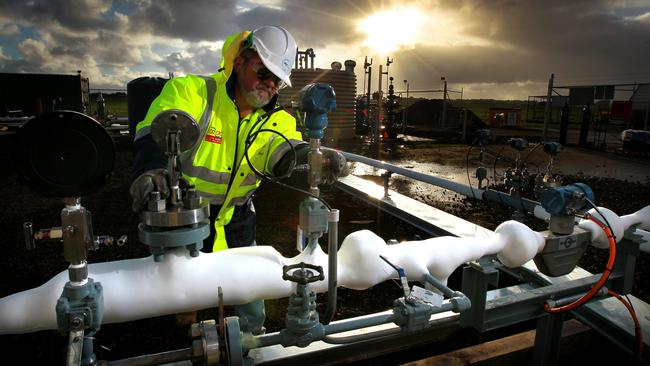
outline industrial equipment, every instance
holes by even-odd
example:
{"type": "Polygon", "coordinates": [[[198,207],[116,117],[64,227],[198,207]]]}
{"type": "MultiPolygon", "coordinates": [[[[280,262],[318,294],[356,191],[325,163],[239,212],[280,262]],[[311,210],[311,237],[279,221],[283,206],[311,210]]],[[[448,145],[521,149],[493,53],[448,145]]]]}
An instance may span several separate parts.
{"type": "MultiPolygon", "coordinates": [[[[259,336],[241,332],[238,317],[220,317],[192,325],[188,348],[117,361],[113,364],[154,364],[187,361],[211,365],[282,364],[324,360],[330,362],[345,361],[345,351],[371,340],[375,347],[364,352],[372,356],[408,345],[407,340],[422,339],[442,330],[468,328],[482,332],[536,319],[537,331],[533,353],[536,364],[555,363],[567,303],[575,315],[603,334],[614,328],[613,321],[603,320],[595,304],[613,299],[604,297],[603,285],[611,292],[628,294],[631,286],[630,270],[643,238],[642,231],[650,229],[650,206],[624,217],[594,204],[594,194],[585,184],[561,185],[551,170],[552,164],[538,181],[539,202],[520,196],[528,174],[519,155],[527,146],[525,139],[510,139],[509,144],[519,156],[504,178],[508,192],[446,180],[343,151],[346,159],[439,186],[476,199],[496,201],[549,221],[549,231],[538,232],[517,221],[508,221],[491,231],[387,189],[390,174],[385,174],[385,187],[351,175],[339,180],[337,187],[398,217],[434,236],[429,239],[389,244],[368,229],[351,233],[338,245],[338,211],[327,204],[320,193],[322,167],[328,163],[320,150],[323,131],[328,125],[328,113],[336,109],[336,94],[328,84],[310,84],[301,90],[299,105],[309,141],[308,165],[295,168],[308,171],[309,193],[299,206],[298,255],[287,259],[271,247],[248,247],[207,254],[199,253],[208,209],[181,178],[177,159],[199,139],[195,121],[181,111],[167,111],[156,117],[151,133],[168,156],[168,172],[173,192],[166,201],[154,194],[141,218],[140,239],[151,248],[152,257],[86,265],[84,249],[93,236],[88,213],[81,208],[78,200],[69,200],[62,214],[64,245],[74,245],[76,256],[72,257],[69,281],[61,273],[39,288],[18,293],[0,299],[0,335],[58,328],[70,334],[70,349],[85,354],[81,359],[69,359],[68,364],[93,364],[92,340],[81,333],[94,334],[101,324],[122,322],[202,308],[245,303],[258,298],[289,298],[284,330],[259,336]],[[400,280],[401,294],[387,311],[350,319],[332,321],[336,308],[337,286],[362,290],[390,279],[400,280]],[[605,275],[592,275],[576,267],[577,257],[588,244],[622,250],[625,254],[611,260],[605,275]],[[65,282],[70,305],[62,305],[58,316],[45,311],[65,282]],[[461,290],[452,289],[447,282],[453,271],[464,264],[461,290]],[[519,284],[497,289],[500,272],[518,279],[519,284]],[[329,292],[324,315],[317,312],[316,293],[329,292]],[[317,241],[328,234],[327,256],[317,241]],[[88,278],[86,287],[74,286],[88,278]],[[65,221],[72,210],[74,222],[65,221]],[[32,316],[37,310],[45,316],[32,316]]],[[[27,167],[70,173],[64,154],[53,154],[43,165],[27,160],[27,167]]],[[[63,113],[53,117],[57,126],[68,124],[93,130],[93,123],[78,123],[76,114],[63,113]]],[[[68,197],[89,194],[90,190],[73,191],[64,183],[46,192],[68,197]]],[[[93,160],[104,180],[113,164],[109,155],[93,160]]],[[[40,127],[25,131],[25,140],[44,141],[40,127]]],[[[65,148],[105,143],[105,137],[97,136],[82,143],[67,144],[65,148]]],[[[553,160],[561,148],[556,144],[544,144],[544,149],[553,160]]],[[[103,181],[93,174],[79,185],[94,187],[103,181]]],[[[479,137],[483,156],[488,133],[484,131],[479,137]]],[[[42,185],[23,173],[34,188],[42,185]]],[[[63,174],[59,181],[80,176],[63,174]]],[[[486,177],[484,170],[477,170],[477,177],[486,177]]],[[[77,150],[70,149],[70,156],[77,158],[77,150]]]]}
{"type": "Polygon", "coordinates": [[[209,210],[209,202],[201,198],[195,188],[181,177],[181,169],[178,162],[178,155],[192,148],[200,139],[200,130],[197,122],[185,112],[173,109],[164,111],[157,115],[151,123],[151,135],[168,158],[167,171],[170,193],[168,197],[162,197],[161,192],[155,191],[151,192],[149,201],[141,213],[141,222],[138,227],[140,240],[148,246],[155,261],[163,261],[166,249],[184,246],[192,257],[197,257],[203,245],[203,240],[210,235],[209,210]]]}
{"type": "Polygon", "coordinates": [[[27,249],[34,249],[38,240],[62,240],[65,260],[69,262],[68,279],[56,303],[56,321],[59,332],[68,336],[67,364],[93,364],[97,361],[93,351],[92,336],[101,328],[103,312],[103,292],[101,284],[88,276],[87,261],[87,251],[98,249],[100,245],[125,244],[126,237],[114,238],[106,235],[94,236],[90,211],[81,206],[81,196],[92,193],[99,189],[111,174],[114,162],[114,148],[112,140],[104,128],[95,120],[81,113],[70,111],[59,111],[40,115],[30,120],[22,127],[18,136],[17,165],[20,179],[33,189],[46,196],[62,198],[65,205],[61,212],[61,226],[40,230],[34,234],[32,222],[26,222],[23,226],[27,249]]]}

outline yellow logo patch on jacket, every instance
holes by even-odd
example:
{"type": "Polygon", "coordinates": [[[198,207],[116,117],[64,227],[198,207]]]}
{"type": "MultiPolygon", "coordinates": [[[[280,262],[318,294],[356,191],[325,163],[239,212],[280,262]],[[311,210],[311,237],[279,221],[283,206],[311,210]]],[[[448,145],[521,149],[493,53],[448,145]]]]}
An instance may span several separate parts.
{"type": "Polygon", "coordinates": [[[217,130],[215,127],[210,126],[205,136],[204,140],[208,142],[219,144],[223,143],[222,142],[222,131],[217,130]]]}

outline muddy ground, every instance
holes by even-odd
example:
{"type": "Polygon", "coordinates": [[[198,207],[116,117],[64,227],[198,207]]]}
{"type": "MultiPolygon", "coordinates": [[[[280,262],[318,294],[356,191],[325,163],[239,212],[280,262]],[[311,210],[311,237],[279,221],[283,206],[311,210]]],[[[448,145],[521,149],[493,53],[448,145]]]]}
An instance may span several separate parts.
{"type": "MultiPolygon", "coordinates": [[[[36,229],[59,225],[59,215],[62,205],[59,200],[42,198],[19,183],[13,171],[9,143],[2,141],[0,159],[0,194],[3,255],[0,259],[0,297],[38,286],[67,267],[59,243],[40,243],[34,251],[25,250],[21,223],[31,221],[36,229]]],[[[577,159],[571,165],[564,162],[561,154],[555,163],[556,171],[565,175],[565,183],[581,181],[590,185],[596,194],[598,204],[622,215],[634,212],[650,203],[649,161],[645,157],[623,162],[611,163],[600,154],[576,149],[573,155],[577,159]]],[[[147,248],[137,241],[137,216],[131,212],[129,192],[132,159],[128,140],[120,137],[117,141],[117,159],[113,176],[99,192],[82,200],[82,204],[92,212],[95,234],[128,235],[128,244],[122,247],[108,247],[89,253],[89,262],[109,261],[147,256],[147,248]]],[[[382,145],[379,151],[360,140],[341,148],[368,155],[402,166],[466,183],[478,164],[478,148],[468,149],[468,145],[413,138],[405,138],[382,145]]],[[[177,326],[172,315],[129,323],[104,325],[96,337],[96,353],[100,359],[113,360],[190,346],[186,326],[177,326]]],[[[294,256],[298,206],[303,196],[265,182],[254,199],[258,215],[258,245],[274,245],[284,256],[294,256]]],[[[393,178],[390,185],[393,189],[490,229],[510,218],[511,210],[498,203],[481,202],[402,178],[393,178]]],[[[322,195],[332,206],[341,210],[340,239],[356,230],[371,229],[385,239],[409,240],[424,239],[427,235],[402,222],[332,188],[325,188],[322,195]]],[[[65,339],[52,330],[32,334],[0,336],[0,346],[4,355],[13,354],[22,360],[21,364],[63,364],[65,339]]],[[[388,309],[394,299],[400,296],[400,289],[394,282],[387,282],[362,292],[343,289],[339,291],[339,304],[335,320],[388,309]]],[[[488,148],[483,165],[487,167],[490,184],[502,189],[496,178],[516,158],[515,154],[499,145],[488,148]]],[[[650,288],[647,281],[650,265],[648,255],[642,252],[637,263],[633,294],[650,303],[650,288]]],[[[287,300],[267,301],[267,329],[272,332],[282,329],[287,300]]],[[[600,272],[606,260],[607,251],[589,248],[579,264],[590,271],[600,272]]],[[[548,159],[538,150],[525,157],[532,172],[546,169],[548,159]]],[[[486,340],[499,335],[472,333],[450,346],[456,348],[468,343],[486,340]]],[[[353,173],[377,180],[378,172],[357,165],[353,173]]],[[[199,319],[216,318],[216,310],[210,309],[199,312],[199,319]]],[[[546,224],[530,219],[527,223],[536,230],[544,230],[546,224]]],[[[460,288],[460,275],[456,272],[450,279],[450,286],[460,288]]],[[[320,296],[319,310],[324,311],[324,297],[320,296]]],[[[398,361],[385,359],[383,364],[391,364],[398,361]]],[[[418,359],[414,353],[410,359],[418,359]]]]}

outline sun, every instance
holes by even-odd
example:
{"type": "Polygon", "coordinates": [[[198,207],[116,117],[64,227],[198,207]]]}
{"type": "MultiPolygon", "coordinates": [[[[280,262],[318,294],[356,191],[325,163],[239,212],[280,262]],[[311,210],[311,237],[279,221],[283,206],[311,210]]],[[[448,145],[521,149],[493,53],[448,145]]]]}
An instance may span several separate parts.
{"type": "Polygon", "coordinates": [[[370,48],[374,51],[381,55],[385,55],[398,49],[404,46],[410,46],[415,44],[422,18],[421,11],[415,8],[406,8],[404,9],[395,9],[379,12],[369,16],[359,22],[357,29],[367,35],[366,39],[361,43],[365,46],[370,48]]]}

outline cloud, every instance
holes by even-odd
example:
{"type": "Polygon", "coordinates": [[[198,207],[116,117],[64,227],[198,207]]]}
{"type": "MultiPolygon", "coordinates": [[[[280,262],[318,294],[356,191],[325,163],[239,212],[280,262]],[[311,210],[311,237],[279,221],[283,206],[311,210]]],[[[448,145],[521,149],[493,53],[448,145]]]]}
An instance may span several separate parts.
{"type": "Polygon", "coordinates": [[[17,24],[0,22],[0,36],[12,36],[16,35],[20,32],[19,28],[17,24]]]}
{"type": "Polygon", "coordinates": [[[233,20],[237,12],[235,0],[228,0],[215,1],[207,0],[195,0],[187,2],[171,0],[158,0],[154,1],[139,1],[138,6],[129,17],[130,21],[130,30],[134,32],[146,32],[161,36],[184,39],[190,41],[216,41],[237,30],[238,26],[233,20]]]}
{"type": "MultiPolygon", "coordinates": [[[[373,73],[386,57],[360,45],[366,36],[356,27],[360,20],[378,12],[398,7],[402,8],[417,7],[427,19],[419,31],[426,36],[405,44],[390,55],[394,60],[389,72],[398,80],[408,79],[412,88],[427,89],[438,88],[443,75],[455,86],[465,85],[469,97],[480,96],[492,89],[495,94],[511,96],[519,90],[523,99],[538,85],[542,94],[550,73],[555,73],[559,82],[585,83],[650,81],[646,60],[650,59],[650,10],[647,1],[562,0],[534,1],[488,0],[367,1],[295,0],[226,0],[222,1],[202,0],[185,1],[163,0],[40,0],[22,1],[0,0],[0,47],[0,70],[7,72],[41,72],[64,73],[83,70],[94,86],[117,87],[142,74],[190,73],[209,74],[217,71],[222,40],[230,33],[267,24],[282,25],[291,31],[301,49],[314,48],[317,67],[328,67],[332,61],[356,60],[359,85],[363,79],[363,60],[366,55],[374,58],[373,73]],[[16,42],[17,35],[25,38],[16,42]]],[[[385,27],[398,29],[401,24],[391,24],[390,18],[385,27]]]]}
{"type": "Polygon", "coordinates": [[[650,24],[650,12],[646,12],[646,13],[636,16],[632,17],[632,20],[644,23],[650,24]]]}
{"type": "Polygon", "coordinates": [[[203,43],[189,48],[181,52],[175,52],[170,54],[155,63],[162,68],[177,75],[192,74],[199,74],[208,75],[214,73],[218,70],[219,64],[221,57],[221,50],[220,45],[203,43]]]}
{"type": "Polygon", "coordinates": [[[10,58],[4,54],[4,51],[2,47],[0,45],[0,62],[4,62],[3,63],[10,61],[10,58]]]}
{"type": "Polygon", "coordinates": [[[3,10],[3,16],[9,19],[17,19],[21,21],[46,27],[52,24],[60,24],[71,30],[86,30],[96,28],[110,28],[111,22],[106,20],[103,16],[110,8],[110,2],[99,0],[40,0],[22,1],[0,0],[0,6],[3,10]]]}

